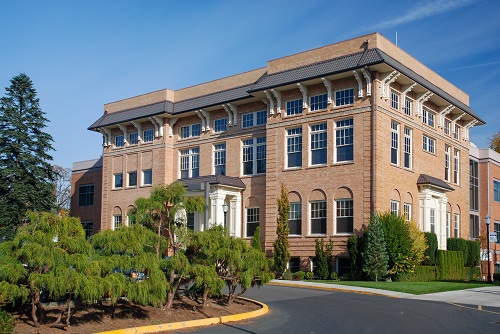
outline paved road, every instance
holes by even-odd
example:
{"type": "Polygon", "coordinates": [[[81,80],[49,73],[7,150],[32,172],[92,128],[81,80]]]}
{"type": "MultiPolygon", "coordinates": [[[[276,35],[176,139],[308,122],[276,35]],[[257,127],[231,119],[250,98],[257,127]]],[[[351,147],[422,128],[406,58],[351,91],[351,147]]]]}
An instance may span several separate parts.
{"type": "Polygon", "coordinates": [[[491,307],[482,311],[472,308],[461,307],[443,302],[415,300],[374,295],[292,287],[266,285],[259,289],[255,288],[248,291],[244,296],[266,303],[271,310],[268,314],[258,318],[236,323],[213,326],[197,330],[193,329],[182,331],[192,333],[329,333],[423,333],[427,334],[438,333],[500,333],[500,309],[491,307]]]}

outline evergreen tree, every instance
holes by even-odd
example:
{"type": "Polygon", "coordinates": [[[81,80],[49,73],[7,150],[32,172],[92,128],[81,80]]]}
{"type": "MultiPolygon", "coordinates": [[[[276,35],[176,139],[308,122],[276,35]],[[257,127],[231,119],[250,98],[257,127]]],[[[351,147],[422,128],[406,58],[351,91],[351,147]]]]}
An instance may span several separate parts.
{"type": "Polygon", "coordinates": [[[23,73],[11,79],[11,85],[6,88],[6,96],[0,99],[0,235],[8,239],[13,239],[16,227],[20,225],[28,210],[35,211],[52,211],[55,202],[54,189],[54,172],[50,162],[52,158],[48,151],[53,150],[52,144],[53,138],[44,131],[47,121],[45,114],[40,108],[37,94],[29,77],[23,73]]]}
{"type": "Polygon", "coordinates": [[[365,250],[362,254],[363,260],[363,271],[373,278],[378,282],[378,278],[383,276],[387,273],[389,256],[387,254],[383,228],[378,216],[375,214],[372,218],[366,234],[367,235],[366,242],[366,246],[365,250]]]}
{"type": "Polygon", "coordinates": [[[277,238],[274,243],[274,262],[275,270],[279,275],[283,274],[291,257],[289,249],[289,245],[288,236],[290,232],[288,224],[290,205],[288,198],[287,191],[283,184],[281,186],[281,196],[277,201],[278,207],[277,228],[276,232],[277,238]]]}
{"type": "Polygon", "coordinates": [[[319,279],[325,280],[330,278],[331,271],[330,264],[332,260],[333,245],[333,241],[331,239],[325,246],[323,239],[316,239],[315,250],[315,254],[316,268],[315,273],[319,279]]]}
{"type": "Polygon", "coordinates": [[[253,248],[259,251],[262,251],[260,239],[260,227],[257,226],[256,230],[255,230],[251,245],[252,247],[253,248]]]}

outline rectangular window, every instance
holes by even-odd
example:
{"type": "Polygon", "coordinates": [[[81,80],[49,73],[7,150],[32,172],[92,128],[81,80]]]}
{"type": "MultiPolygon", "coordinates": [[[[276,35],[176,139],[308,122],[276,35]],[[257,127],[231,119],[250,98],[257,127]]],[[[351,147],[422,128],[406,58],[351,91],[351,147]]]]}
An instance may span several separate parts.
{"type": "Polygon", "coordinates": [[[311,234],[326,234],[326,201],[316,201],[310,203],[311,211],[311,234]]]}
{"type": "Polygon", "coordinates": [[[408,99],[410,98],[405,98],[405,100],[404,111],[405,115],[410,116],[412,115],[412,104],[413,106],[412,100],[408,99]]]}
{"type": "Polygon", "coordinates": [[[222,144],[218,144],[214,145],[214,170],[216,175],[226,175],[226,144],[224,143],[220,143],[222,144]]]}
{"type": "Polygon", "coordinates": [[[122,188],[123,184],[123,174],[121,173],[116,173],[118,174],[114,174],[114,188],[122,188]]]}
{"type": "Polygon", "coordinates": [[[243,140],[243,175],[252,175],[264,173],[266,172],[266,137],[257,137],[259,138],[254,138],[243,140]]]}
{"type": "Polygon", "coordinates": [[[450,238],[451,234],[450,228],[451,222],[451,214],[450,212],[446,212],[446,237],[447,239],[450,238]]]}
{"type": "Polygon", "coordinates": [[[347,233],[353,233],[353,199],[341,199],[336,201],[336,234],[347,233]]]}
{"type": "Polygon", "coordinates": [[[85,232],[85,235],[87,239],[91,237],[93,234],[93,222],[91,221],[82,221],[81,223],[83,228],[85,232]]]}
{"type": "Polygon", "coordinates": [[[354,102],[354,90],[355,89],[351,88],[350,89],[340,90],[335,92],[335,106],[339,106],[352,105],[354,102]]]}
{"type": "Polygon", "coordinates": [[[430,208],[430,232],[432,233],[436,233],[435,223],[436,221],[435,213],[435,209],[434,208],[430,208]]]}
{"type": "Polygon", "coordinates": [[[264,110],[263,111],[251,112],[252,113],[243,114],[242,117],[242,127],[245,128],[262,125],[267,123],[267,112],[268,111],[264,110]]]}
{"type": "Polygon", "coordinates": [[[143,142],[152,142],[154,138],[154,130],[152,129],[148,129],[143,132],[143,142]]]}
{"type": "Polygon", "coordinates": [[[133,172],[128,172],[128,185],[129,187],[133,187],[137,186],[137,172],[135,171],[131,171],[133,172]]]}
{"type": "Polygon", "coordinates": [[[303,100],[301,99],[297,99],[295,100],[287,101],[286,104],[286,115],[288,116],[302,114],[303,108],[303,100]]]}
{"type": "Polygon", "coordinates": [[[423,108],[422,120],[424,124],[426,124],[432,127],[434,127],[434,116],[435,116],[433,112],[425,108],[423,108]]]}
{"type": "Polygon", "coordinates": [[[142,171],[142,185],[152,185],[152,171],[151,169],[147,169],[142,171]]]}
{"type": "Polygon", "coordinates": [[[404,203],[404,214],[405,220],[406,222],[410,222],[412,218],[412,204],[408,203],[404,203]]]}
{"type": "Polygon", "coordinates": [[[180,164],[181,178],[191,178],[199,176],[199,148],[194,148],[186,149],[180,151],[180,164]]]}
{"type": "Polygon", "coordinates": [[[247,208],[246,222],[246,237],[253,237],[256,229],[259,225],[259,208],[247,208]]]}
{"type": "Polygon", "coordinates": [[[335,122],[336,128],[335,132],[336,140],[336,162],[353,161],[353,145],[354,141],[353,128],[353,118],[349,119],[343,120],[335,122]]]}
{"type": "Polygon", "coordinates": [[[410,169],[412,168],[412,129],[405,127],[404,130],[404,167],[410,169]]]}
{"type": "Polygon", "coordinates": [[[122,226],[122,215],[114,215],[113,218],[113,229],[117,229],[122,226]]]}
{"type": "Polygon", "coordinates": [[[435,139],[432,138],[425,135],[423,135],[423,150],[431,153],[435,153],[435,139]]]}
{"type": "Polygon", "coordinates": [[[451,180],[450,166],[451,152],[451,147],[447,145],[445,145],[445,181],[450,182],[451,180]]]}
{"type": "Polygon", "coordinates": [[[115,147],[123,147],[124,145],[124,136],[122,135],[118,135],[116,136],[115,137],[115,147]]]}
{"type": "Polygon", "coordinates": [[[470,170],[469,168],[470,174],[470,210],[474,211],[478,211],[479,209],[479,183],[478,176],[479,178],[478,171],[478,161],[477,161],[470,159],[470,164],[469,162],[470,170]]]}
{"type": "Polygon", "coordinates": [[[453,181],[455,184],[459,184],[459,152],[458,150],[454,150],[454,155],[453,174],[453,181]]]}
{"type": "Polygon", "coordinates": [[[398,110],[399,110],[399,94],[393,90],[391,90],[391,108],[398,110]]]}
{"type": "Polygon", "coordinates": [[[322,95],[311,96],[310,99],[310,110],[312,111],[326,109],[327,107],[327,94],[320,94],[322,95]]]}
{"type": "Polygon", "coordinates": [[[495,243],[500,244],[500,222],[494,222],[494,233],[495,231],[497,238],[497,242],[495,243]]]}
{"type": "Polygon", "coordinates": [[[451,124],[450,120],[446,119],[445,118],[443,128],[444,134],[449,135],[450,135],[451,124]]]}
{"type": "Polygon", "coordinates": [[[500,181],[496,180],[493,181],[494,195],[494,201],[496,202],[500,202],[500,181]]]}
{"type": "Polygon", "coordinates": [[[319,165],[327,163],[327,123],[320,123],[322,124],[311,125],[311,165],[319,165]]]}
{"type": "Polygon", "coordinates": [[[91,185],[85,185],[79,186],[78,195],[78,205],[81,206],[90,206],[94,205],[94,186],[93,184],[91,185]]]}
{"type": "Polygon", "coordinates": [[[195,223],[194,218],[194,213],[188,213],[190,212],[186,213],[186,224],[188,229],[194,231],[194,227],[195,223]]]}
{"type": "Polygon", "coordinates": [[[458,214],[454,214],[454,238],[459,238],[459,231],[460,215],[458,214]]]}
{"type": "Polygon", "coordinates": [[[289,168],[298,167],[302,167],[302,127],[290,129],[287,130],[287,167],[289,168]]]}
{"type": "Polygon", "coordinates": [[[399,202],[394,200],[391,200],[390,206],[390,210],[394,215],[399,216],[399,202]]]}
{"type": "Polygon", "coordinates": [[[227,118],[224,118],[220,119],[216,119],[214,122],[214,131],[215,133],[226,132],[227,130],[227,118]]]}
{"type": "Polygon", "coordinates": [[[129,213],[128,215],[127,213],[127,226],[131,226],[135,225],[136,221],[133,215],[129,213]]]}
{"type": "Polygon", "coordinates": [[[393,121],[392,123],[391,121],[391,163],[397,165],[399,164],[399,124],[393,121]]]}
{"type": "Polygon", "coordinates": [[[300,235],[302,234],[301,230],[302,220],[302,206],[301,202],[292,202],[294,203],[290,203],[290,208],[288,224],[289,225],[290,235],[300,235]]]}
{"type": "Polygon", "coordinates": [[[132,132],[134,133],[130,133],[129,136],[128,141],[130,145],[134,145],[138,144],[138,132],[132,132]]]}
{"type": "Polygon", "coordinates": [[[454,139],[459,140],[460,138],[459,133],[460,135],[460,128],[458,124],[455,124],[453,135],[454,139]]]}
{"type": "Polygon", "coordinates": [[[475,240],[479,238],[480,234],[479,225],[479,216],[475,215],[470,215],[470,238],[471,240],[475,240]]]}
{"type": "Polygon", "coordinates": [[[198,122],[197,124],[187,125],[189,126],[184,126],[180,128],[180,137],[183,139],[194,137],[199,137],[201,134],[201,126],[198,122]]]}

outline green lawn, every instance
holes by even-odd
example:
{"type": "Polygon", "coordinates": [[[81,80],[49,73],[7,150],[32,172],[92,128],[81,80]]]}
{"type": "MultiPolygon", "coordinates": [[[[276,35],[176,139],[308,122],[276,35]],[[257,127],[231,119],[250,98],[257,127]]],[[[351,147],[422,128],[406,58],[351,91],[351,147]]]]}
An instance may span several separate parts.
{"type": "MultiPolygon", "coordinates": [[[[389,282],[381,281],[377,282],[371,281],[328,281],[330,280],[321,281],[311,280],[311,282],[325,283],[342,285],[362,287],[387,290],[413,294],[417,295],[424,294],[467,289],[471,288],[484,287],[490,285],[484,282],[446,282],[442,281],[430,282],[389,282]]],[[[500,285],[497,282],[496,285],[500,285]]]]}

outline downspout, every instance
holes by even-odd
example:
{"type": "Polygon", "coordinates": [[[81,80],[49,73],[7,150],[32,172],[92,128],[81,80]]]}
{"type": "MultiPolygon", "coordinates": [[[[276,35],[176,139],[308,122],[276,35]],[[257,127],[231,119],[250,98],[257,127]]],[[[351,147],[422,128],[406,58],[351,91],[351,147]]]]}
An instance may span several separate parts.
{"type": "MultiPolygon", "coordinates": [[[[376,125],[375,118],[375,112],[376,110],[375,101],[377,101],[378,94],[377,93],[377,89],[375,89],[375,84],[373,84],[371,88],[372,88],[371,101],[371,157],[371,176],[370,189],[371,197],[370,195],[371,200],[370,205],[370,215],[374,214],[376,200],[375,173],[376,168],[375,167],[375,147],[376,143],[375,136],[376,131],[375,130],[376,125]]],[[[376,79],[378,79],[378,72],[376,75],[376,79]]]]}

